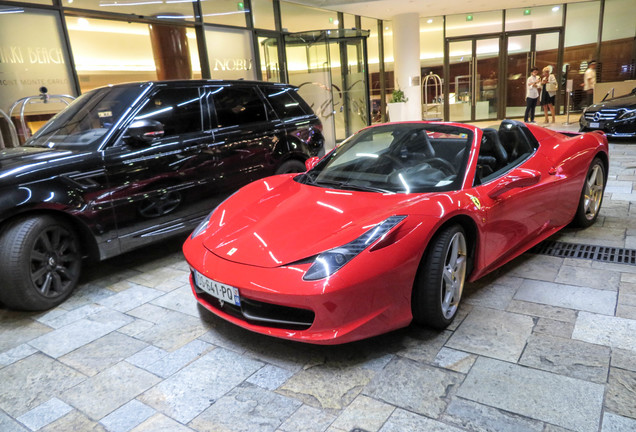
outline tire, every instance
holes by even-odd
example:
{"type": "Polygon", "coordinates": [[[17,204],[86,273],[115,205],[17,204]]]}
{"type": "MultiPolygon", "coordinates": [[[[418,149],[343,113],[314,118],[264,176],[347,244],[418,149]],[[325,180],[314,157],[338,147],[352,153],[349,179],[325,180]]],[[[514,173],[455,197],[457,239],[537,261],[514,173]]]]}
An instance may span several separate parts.
{"type": "Polygon", "coordinates": [[[605,185],[605,170],[604,165],[599,158],[595,158],[590,165],[587,173],[575,216],[573,220],[573,225],[582,228],[586,228],[594,224],[598,217],[602,202],[605,185]]]}
{"type": "Polygon", "coordinates": [[[78,236],[70,226],[50,216],[35,216],[24,219],[17,220],[4,227],[0,234],[0,301],[9,308],[34,311],[49,309],[58,305],[68,298],[78,283],[82,263],[78,236]]]}
{"type": "Polygon", "coordinates": [[[419,324],[438,329],[443,329],[452,323],[458,312],[469,265],[468,249],[465,232],[460,225],[451,225],[444,228],[435,235],[431,241],[418,270],[413,290],[412,301],[412,311],[414,321],[419,324]]]}
{"type": "Polygon", "coordinates": [[[299,173],[305,172],[306,170],[305,164],[298,160],[292,159],[284,162],[276,169],[275,173],[276,175],[280,174],[299,173]]]}

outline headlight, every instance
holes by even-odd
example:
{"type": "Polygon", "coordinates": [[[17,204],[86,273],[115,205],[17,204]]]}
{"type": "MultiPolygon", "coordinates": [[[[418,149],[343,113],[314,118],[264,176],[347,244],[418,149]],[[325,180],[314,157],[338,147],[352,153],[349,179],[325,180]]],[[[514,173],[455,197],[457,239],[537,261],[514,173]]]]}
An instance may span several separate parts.
{"type": "Polygon", "coordinates": [[[191,235],[191,240],[198,236],[206,230],[208,226],[210,220],[215,211],[224,203],[228,200],[235,194],[239,191],[236,191],[229,196],[215,207],[203,220],[194,230],[191,235]]]}
{"type": "Polygon", "coordinates": [[[210,219],[216,208],[211,212],[211,213],[207,215],[205,219],[195,228],[191,235],[191,239],[193,239],[199,235],[207,229],[210,219]]]}
{"type": "Polygon", "coordinates": [[[353,241],[340,247],[329,250],[318,255],[312,265],[302,278],[305,280],[312,281],[321,279],[330,276],[346,264],[352,259],[376,241],[385,235],[402,221],[407,216],[391,216],[385,220],[369,230],[353,241]]]}

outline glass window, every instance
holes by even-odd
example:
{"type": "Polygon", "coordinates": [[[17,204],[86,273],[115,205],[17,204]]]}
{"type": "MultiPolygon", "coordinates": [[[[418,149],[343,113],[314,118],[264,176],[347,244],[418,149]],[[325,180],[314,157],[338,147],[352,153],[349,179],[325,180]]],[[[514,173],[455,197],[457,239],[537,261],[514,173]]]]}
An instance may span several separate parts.
{"type": "Polygon", "coordinates": [[[307,115],[297,100],[290,94],[295,92],[295,89],[287,87],[275,86],[264,86],[262,89],[267,99],[274,109],[280,118],[284,119],[307,115]]]}
{"type": "Polygon", "coordinates": [[[599,81],[607,82],[628,80],[633,77],[633,70],[634,36],[636,33],[636,21],[634,18],[634,14],[626,13],[626,11],[636,11],[636,0],[606,0],[605,5],[601,49],[601,56],[600,61],[602,65],[601,72],[599,81]]]}
{"type": "MultiPolygon", "coordinates": [[[[53,11],[37,11],[32,9],[12,6],[0,6],[0,57],[0,109],[8,113],[13,102],[24,97],[39,95],[41,86],[47,87],[49,94],[73,95],[74,91],[71,82],[71,72],[66,51],[62,39],[62,29],[57,13],[53,11]]],[[[35,116],[26,122],[44,120],[35,118],[41,114],[51,114],[59,111],[66,105],[51,103],[49,104],[29,104],[28,111],[35,116]]]]}
{"type": "Polygon", "coordinates": [[[599,1],[573,3],[567,4],[565,34],[565,44],[563,62],[563,85],[569,80],[573,80],[573,93],[571,102],[574,110],[580,109],[587,103],[583,85],[583,77],[589,61],[595,57],[598,32],[600,5],[599,1]]]}
{"type": "Polygon", "coordinates": [[[166,137],[201,131],[202,127],[201,99],[198,88],[167,88],[161,89],[150,98],[135,118],[137,120],[146,119],[158,121],[163,124],[166,137]]]}
{"type": "Polygon", "coordinates": [[[125,14],[130,14],[170,20],[186,20],[193,21],[194,17],[193,0],[165,1],[143,1],[99,0],[62,0],[62,5],[66,7],[70,7],[125,14]]]}
{"type": "Polygon", "coordinates": [[[260,58],[262,81],[279,82],[281,81],[279,64],[279,42],[278,38],[272,37],[258,37],[260,58]]]}
{"type": "Polygon", "coordinates": [[[355,15],[348,14],[344,13],[346,14],[343,14],[343,20],[344,20],[343,24],[343,28],[348,29],[352,29],[356,28],[355,19],[355,15]]]}
{"type": "Polygon", "coordinates": [[[216,30],[206,29],[205,33],[206,37],[208,56],[211,72],[212,79],[256,79],[256,75],[253,63],[254,56],[250,32],[245,30],[238,30],[230,29],[216,30]]]}
{"type": "Polygon", "coordinates": [[[282,27],[290,32],[299,32],[313,30],[338,29],[338,16],[337,12],[324,10],[282,1],[280,4],[282,21],[282,27]]]}
{"type": "Polygon", "coordinates": [[[247,15],[249,11],[245,6],[244,1],[230,0],[201,0],[201,6],[203,14],[203,18],[204,22],[209,23],[228,25],[243,27],[247,27],[247,15]]]}
{"type": "MultiPolygon", "coordinates": [[[[444,51],[443,28],[444,17],[429,17],[420,19],[420,58],[422,67],[443,66],[444,51]]],[[[441,74],[442,72],[435,72],[441,74]]]]}
{"type": "Polygon", "coordinates": [[[233,86],[219,87],[212,91],[214,98],[214,105],[216,110],[217,124],[218,127],[225,127],[241,125],[266,120],[266,112],[262,101],[255,88],[250,87],[244,88],[233,86]]]}
{"type": "Polygon", "coordinates": [[[502,31],[502,11],[491,11],[489,12],[469,13],[454,15],[450,15],[446,17],[446,36],[450,37],[471,35],[493,33],[497,33],[502,31]]]}
{"type": "Polygon", "coordinates": [[[273,6],[273,0],[251,0],[252,12],[254,23],[255,28],[263,29],[276,30],[273,6]]]}
{"type": "Polygon", "coordinates": [[[23,2],[39,4],[46,5],[51,5],[53,1],[49,0],[16,0],[19,2],[23,2]]]}
{"type": "Polygon", "coordinates": [[[551,27],[560,27],[562,23],[563,9],[562,5],[554,5],[550,6],[540,6],[524,8],[510,9],[506,9],[506,31],[523,30],[551,27]]]}
{"type": "Polygon", "coordinates": [[[391,92],[392,93],[395,84],[394,79],[394,63],[393,44],[392,21],[384,21],[383,24],[384,52],[385,72],[387,87],[386,85],[387,94],[387,98],[391,92]]]}

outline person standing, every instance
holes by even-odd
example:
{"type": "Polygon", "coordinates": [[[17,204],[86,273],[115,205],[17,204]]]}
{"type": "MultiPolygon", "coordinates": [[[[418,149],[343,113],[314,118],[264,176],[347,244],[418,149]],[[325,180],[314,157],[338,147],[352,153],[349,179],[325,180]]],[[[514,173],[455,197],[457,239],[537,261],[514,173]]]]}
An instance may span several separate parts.
{"type": "Polygon", "coordinates": [[[542,69],[542,77],[541,82],[542,86],[541,99],[541,104],[543,108],[545,116],[545,123],[549,123],[549,118],[548,113],[550,110],[552,117],[552,123],[555,123],[555,98],[558,87],[557,81],[555,76],[552,72],[552,66],[547,66],[542,69]]]}
{"type": "Polygon", "coordinates": [[[541,87],[541,79],[538,75],[539,71],[537,67],[532,67],[531,74],[528,78],[526,84],[526,104],[527,104],[524,116],[524,121],[534,123],[534,119],[537,102],[539,95],[539,90],[541,87]]]}
{"type": "Polygon", "coordinates": [[[581,85],[584,87],[586,107],[593,104],[593,99],[594,89],[596,82],[596,68],[597,64],[595,60],[590,60],[587,68],[584,74],[584,81],[581,85]]]}

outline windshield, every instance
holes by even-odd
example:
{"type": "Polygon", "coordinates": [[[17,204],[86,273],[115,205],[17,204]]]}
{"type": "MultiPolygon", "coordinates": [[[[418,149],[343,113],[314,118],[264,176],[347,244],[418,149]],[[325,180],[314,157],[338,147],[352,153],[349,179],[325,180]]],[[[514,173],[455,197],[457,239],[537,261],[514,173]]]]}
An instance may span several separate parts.
{"type": "Polygon", "coordinates": [[[315,167],[304,175],[296,177],[297,181],[318,186],[341,189],[370,191],[386,193],[436,192],[456,190],[460,187],[465,172],[468,156],[473,138],[473,133],[470,129],[441,124],[412,123],[410,124],[389,124],[365,129],[346,140],[315,167]]]}
{"type": "Polygon", "coordinates": [[[48,122],[27,141],[25,146],[71,149],[76,148],[83,148],[97,144],[120,118],[125,111],[133,103],[143,90],[142,86],[126,86],[124,87],[109,87],[97,89],[83,94],[64,110],[59,113],[48,122]]]}

